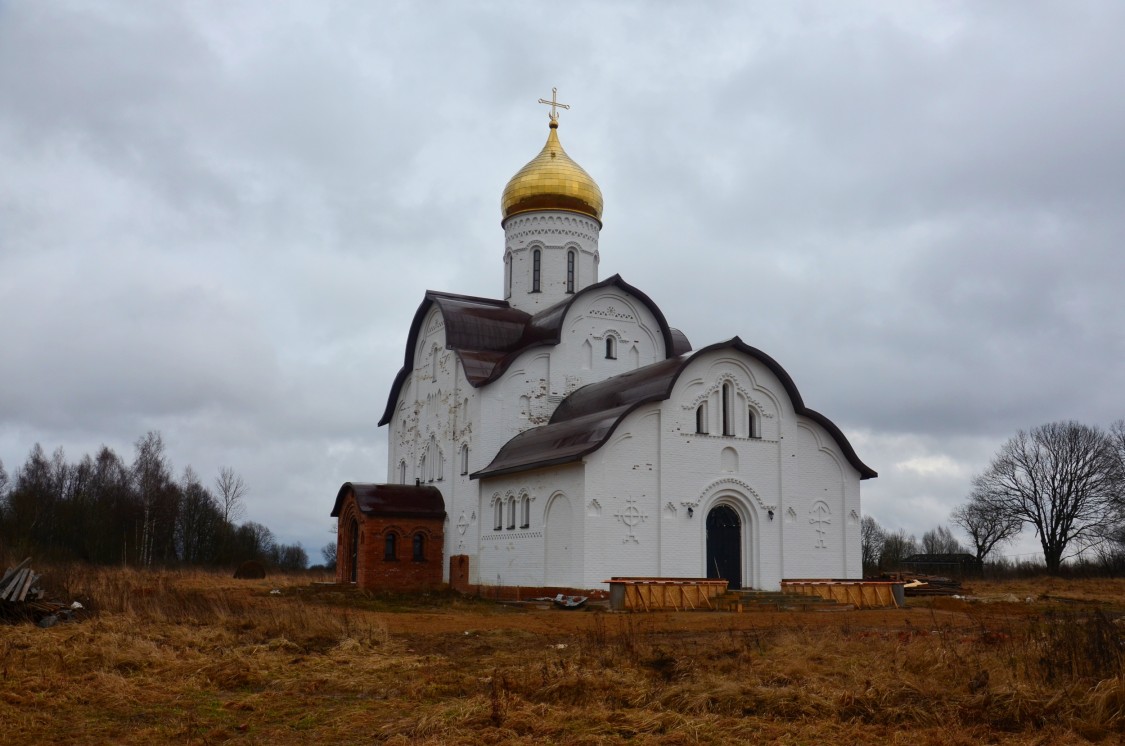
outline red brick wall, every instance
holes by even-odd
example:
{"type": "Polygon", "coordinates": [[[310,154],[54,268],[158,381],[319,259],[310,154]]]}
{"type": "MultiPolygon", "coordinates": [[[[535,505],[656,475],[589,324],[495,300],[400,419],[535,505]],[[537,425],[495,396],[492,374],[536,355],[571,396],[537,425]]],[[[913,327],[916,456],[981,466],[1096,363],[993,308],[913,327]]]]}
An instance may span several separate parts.
{"type": "Polygon", "coordinates": [[[345,533],[352,516],[356,516],[359,523],[359,543],[357,555],[357,586],[364,589],[403,592],[436,588],[442,584],[443,557],[443,520],[438,518],[429,519],[367,516],[354,510],[354,502],[350,501],[341,511],[339,523],[337,582],[349,582],[350,570],[350,539],[345,533]],[[396,536],[395,560],[385,558],[386,537],[389,532],[396,536]],[[423,537],[423,555],[420,561],[414,559],[414,536],[420,533],[423,537]]]}

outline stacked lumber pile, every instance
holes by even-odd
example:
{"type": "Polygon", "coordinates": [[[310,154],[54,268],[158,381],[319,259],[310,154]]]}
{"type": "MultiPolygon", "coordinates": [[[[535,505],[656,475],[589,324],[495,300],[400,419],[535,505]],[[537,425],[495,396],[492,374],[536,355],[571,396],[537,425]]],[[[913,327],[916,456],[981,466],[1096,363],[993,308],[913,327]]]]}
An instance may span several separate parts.
{"type": "Polygon", "coordinates": [[[31,558],[27,558],[19,564],[6,570],[0,580],[0,620],[13,623],[24,621],[33,621],[43,627],[49,627],[59,622],[73,619],[76,612],[82,609],[82,605],[76,603],[69,606],[57,602],[44,599],[45,593],[37,584],[41,576],[29,567],[31,558]]]}
{"type": "Polygon", "coordinates": [[[905,577],[904,594],[908,597],[931,596],[945,596],[962,595],[968,592],[963,589],[959,580],[942,577],[917,575],[905,577]]]}
{"type": "Polygon", "coordinates": [[[34,573],[29,566],[31,559],[30,557],[13,568],[8,568],[0,580],[0,601],[22,603],[29,599],[38,600],[42,598],[44,592],[35,586],[40,576],[34,573]]]}

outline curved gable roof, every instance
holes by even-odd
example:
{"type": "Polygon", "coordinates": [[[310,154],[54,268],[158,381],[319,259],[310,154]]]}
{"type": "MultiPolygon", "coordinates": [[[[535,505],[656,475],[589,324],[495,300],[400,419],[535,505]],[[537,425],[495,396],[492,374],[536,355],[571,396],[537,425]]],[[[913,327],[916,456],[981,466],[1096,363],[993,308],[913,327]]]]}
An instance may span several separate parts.
{"type": "Polygon", "coordinates": [[[877,473],[861,461],[843,432],[827,417],[805,406],[793,380],[777,361],[762,351],[747,345],[737,336],[730,340],[710,345],[693,354],[659,362],[578,389],[565,399],[554,412],[549,423],[520,433],[507,442],[488,466],[470,476],[474,478],[494,476],[580,460],[604,445],[625,416],[644,404],[668,399],[679,376],[693,360],[704,353],[727,348],[735,349],[754,358],[770,369],[783,385],[797,414],[808,418],[821,425],[834,439],[849,462],[859,473],[861,479],[875,478],[877,473]]]}
{"type": "Polygon", "coordinates": [[[338,517],[348,496],[354,495],[358,509],[365,515],[376,516],[435,518],[444,518],[446,514],[445,505],[440,490],[432,486],[391,484],[356,483],[345,482],[340,489],[330,516],[338,517]]]}
{"type": "Polygon", "coordinates": [[[690,344],[682,332],[670,328],[662,312],[648,296],[616,275],[586,287],[563,301],[533,315],[514,308],[506,301],[431,291],[427,291],[415,314],[408,336],[403,364],[393,381],[384,412],[378,424],[383,425],[389,422],[401,390],[414,366],[415,351],[422,326],[431,307],[436,305],[443,316],[446,334],[446,348],[454,350],[461,362],[467,381],[476,389],[497,379],[523,351],[541,345],[558,345],[564,320],[573,303],[585,294],[609,287],[618,288],[638,299],[656,318],[665,345],[666,357],[671,358],[690,350],[690,344]]]}

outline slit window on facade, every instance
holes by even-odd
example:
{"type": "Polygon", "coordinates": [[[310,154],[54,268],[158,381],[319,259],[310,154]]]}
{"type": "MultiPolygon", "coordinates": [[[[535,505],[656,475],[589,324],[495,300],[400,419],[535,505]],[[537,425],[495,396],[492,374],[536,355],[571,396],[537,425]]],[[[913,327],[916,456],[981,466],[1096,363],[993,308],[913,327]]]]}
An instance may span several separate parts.
{"type": "Polygon", "coordinates": [[[575,293],[575,283],[576,255],[573,250],[568,252],[567,259],[567,293],[575,293]]]}
{"type": "Polygon", "coordinates": [[[532,274],[532,292],[540,292],[541,270],[541,251],[537,249],[533,251],[532,259],[533,261],[532,274]]]}
{"type": "Polygon", "coordinates": [[[611,336],[606,338],[605,347],[605,359],[617,359],[616,339],[611,336]]]}
{"type": "Polygon", "coordinates": [[[516,503],[515,498],[510,498],[508,501],[508,523],[507,528],[510,530],[516,528],[516,503]]]}
{"type": "Polygon", "coordinates": [[[506,275],[505,298],[510,297],[512,292],[513,263],[512,256],[509,252],[505,257],[506,271],[506,275]]]}
{"type": "Polygon", "coordinates": [[[425,538],[420,531],[413,536],[413,562],[421,562],[425,560],[424,550],[425,538]]]}
{"type": "Polygon", "coordinates": [[[748,425],[748,430],[747,435],[751,438],[759,437],[756,430],[755,414],[752,408],[748,412],[748,417],[747,421],[748,425]]]}
{"type": "Polygon", "coordinates": [[[401,460],[399,466],[399,484],[406,484],[407,475],[406,464],[405,460],[401,460]]]}
{"type": "Polygon", "coordinates": [[[520,502],[521,514],[521,529],[527,529],[530,525],[530,499],[528,495],[523,495],[520,502]]]}
{"type": "Polygon", "coordinates": [[[730,436],[734,434],[730,408],[731,406],[731,385],[725,382],[722,387],[722,430],[724,436],[730,436]]]}
{"type": "Polygon", "coordinates": [[[501,530],[503,525],[503,505],[502,501],[498,499],[494,504],[494,530],[501,530]]]}
{"type": "Polygon", "coordinates": [[[386,561],[395,561],[397,558],[397,536],[393,533],[389,533],[385,536],[384,559],[386,561]]]}
{"type": "Polygon", "coordinates": [[[696,434],[708,434],[707,418],[706,403],[701,403],[696,410],[696,434]]]}
{"type": "Polygon", "coordinates": [[[469,472],[468,449],[468,445],[463,443],[461,450],[461,475],[465,475],[469,472]]]}

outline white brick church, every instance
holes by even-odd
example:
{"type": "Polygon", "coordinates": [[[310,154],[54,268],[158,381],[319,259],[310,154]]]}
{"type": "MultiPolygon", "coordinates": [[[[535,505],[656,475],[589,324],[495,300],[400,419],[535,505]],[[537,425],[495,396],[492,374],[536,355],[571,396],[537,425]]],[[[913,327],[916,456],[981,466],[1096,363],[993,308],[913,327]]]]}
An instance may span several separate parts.
{"type": "MultiPolygon", "coordinates": [[[[438,488],[445,505],[442,579],[470,587],[602,591],[610,577],[722,577],[733,586],[775,590],[783,578],[860,578],[860,482],[875,476],[831,420],[806,406],[792,379],[776,360],[737,337],[695,350],[648,296],[617,275],[599,280],[602,195],[596,183],[561,147],[554,108],[544,149],[511,179],[502,194],[502,295],[496,300],[427,290],[409,329],[404,363],[393,383],[380,424],[389,426],[388,482],[438,488]]],[[[340,525],[341,576],[357,575],[346,563],[362,555],[347,543],[357,533],[340,525]]],[[[387,541],[390,548],[410,542],[408,535],[387,541]]]]}

